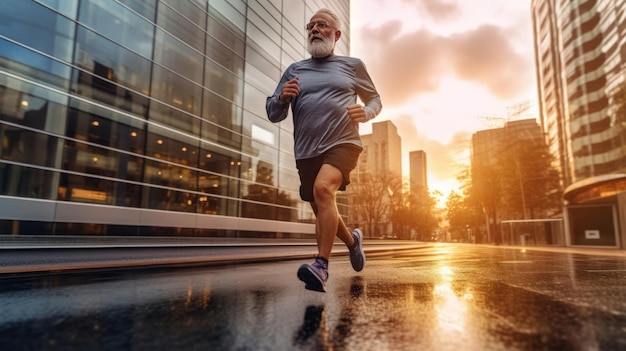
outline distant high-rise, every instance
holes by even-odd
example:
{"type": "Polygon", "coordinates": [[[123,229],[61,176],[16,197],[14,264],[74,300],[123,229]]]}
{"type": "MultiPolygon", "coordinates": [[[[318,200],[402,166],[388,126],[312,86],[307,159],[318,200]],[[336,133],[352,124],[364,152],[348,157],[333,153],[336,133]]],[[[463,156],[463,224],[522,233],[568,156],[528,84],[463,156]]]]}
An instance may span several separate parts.
{"type": "Polygon", "coordinates": [[[414,188],[415,189],[422,188],[428,188],[427,179],[427,154],[422,149],[417,151],[413,151],[409,153],[410,171],[410,188],[412,192],[414,188]]]}
{"type": "MultiPolygon", "coordinates": [[[[363,144],[363,151],[360,156],[353,179],[354,185],[348,188],[348,192],[359,192],[360,181],[367,183],[367,179],[384,182],[388,184],[375,184],[376,188],[384,190],[382,203],[389,204],[394,193],[391,189],[395,179],[401,180],[402,175],[401,152],[401,138],[398,134],[396,126],[390,121],[373,122],[371,134],[361,136],[363,144]]],[[[392,233],[393,229],[389,216],[389,212],[384,212],[378,217],[371,227],[364,228],[366,237],[392,233]]],[[[361,223],[365,225],[368,216],[358,211],[358,205],[349,206],[349,223],[361,223]]],[[[370,182],[368,187],[373,186],[370,182]]]]}
{"type": "Polygon", "coordinates": [[[626,117],[616,113],[614,95],[625,88],[626,74],[626,2],[613,0],[532,0],[532,12],[541,123],[546,132],[550,149],[558,160],[564,186],[592,177],[626,170],[626,137],[626,117]]]}
{"type": "Polygon", "coordinates": [[[491,167],[497,165],[509,138],[513,135],[519,140],[531,142],[542,142],[543,132],[535,119],[523,119],[521,120],[509,121],[503,127],[479,131],[472,135],[471,150],[471,162],[472,166],[491,167]]]}
{"type": "Polygon", "coordinates": [[[386,172],[401,177],[402,175],[401,150],[401,138],[398,134],[397,127],[390,121],[377,122],[372,124],[372,134],[362,136],[363,145],[364,149],[360,157],[357,171],[360,173],[368,173],[373,174],[381,172],[386,172]]]}

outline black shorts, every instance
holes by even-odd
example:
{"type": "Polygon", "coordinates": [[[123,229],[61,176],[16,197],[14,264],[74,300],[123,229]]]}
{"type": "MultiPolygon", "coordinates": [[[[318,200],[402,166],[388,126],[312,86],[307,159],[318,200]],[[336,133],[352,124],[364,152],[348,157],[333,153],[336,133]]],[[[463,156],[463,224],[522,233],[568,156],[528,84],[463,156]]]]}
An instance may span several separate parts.
{"type": "Polygon", "coordinates": [[[359,156],[363,148],[353,144],[340,144],[328,150],[319,156],[311,158],[296,160],[296,164],[301,182],[300,191],[300,196],[302,200],[311,202],[314,201],[313,190],[313,186],[316,178],[323,164],[329,164],[337,168],[342,172],[343,180],[339,190],[344,191],[350,182],[349,174],[356,167],[359,156]]]}

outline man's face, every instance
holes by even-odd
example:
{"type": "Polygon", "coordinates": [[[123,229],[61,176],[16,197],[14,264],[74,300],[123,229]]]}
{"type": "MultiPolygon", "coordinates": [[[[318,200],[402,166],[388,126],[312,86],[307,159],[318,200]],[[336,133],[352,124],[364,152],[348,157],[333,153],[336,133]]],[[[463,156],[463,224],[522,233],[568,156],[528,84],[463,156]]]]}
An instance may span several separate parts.
{"type": "Polygon", "coordinates": [[[315,14],[309,22],[309,28],[307,31],[307,50],[311,55],[313,57],[318,58],[325,57],[333,53],[336,41],[341,33],[338,29],[335,28],[334,23],[331,17],[325,14],[315,14]]]}

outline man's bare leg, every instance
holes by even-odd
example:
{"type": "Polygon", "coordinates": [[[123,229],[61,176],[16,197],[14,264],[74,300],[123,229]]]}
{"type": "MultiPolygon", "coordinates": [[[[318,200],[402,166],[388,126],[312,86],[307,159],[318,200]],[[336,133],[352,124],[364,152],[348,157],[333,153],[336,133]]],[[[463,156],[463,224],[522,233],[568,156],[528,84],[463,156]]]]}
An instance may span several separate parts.
{"type": "MultiPolygon", "coordinates": [[[[345,224],[342,217],[339,214],[338,219],[338,224],[336,236],[343,242],[345,243],[347,247],[351,247],[355,244],[354,238],[349,230],[345,224]]],[[[316,206],[314,202],[309,202],[317,218],[318,211],[316,206]]],[[[319,246],[319,237],[316,230],[316,238],[319,246]]]]}
{"type": "Polygon", "coordinates": [[[349,230],[345,224],[342,217],[340,215],[339,218],[337,232],[337,237],[345,243],[348,248],[352,247],[355,243],[354,238],[349,230]]]}
{"type": "Polygon", "coordinates": [[[316,234],[318,246],[318,255],[328,260],[330,257],[335,237],[338,236],[343,242],[350,241],[351,236],[339,215],[336,204],[336,193],[342,183],[343,178],[340,170],[333,166],[328,164],[323,164],[318,174],[313,187],[314,199],[313,209],[317,209],[316,214],[316,234]]]}
{"type": "Polygon", "coordinates": [[[355,245],[355,240],[349,232],[337,210],[335,195],[343,180],[340,170],[333,166],[324,163],[321,168],[315,180],[313,188],[314,200],[311,205],[316,215],[316,235],[318,250],[318,257],[312,265],[302,264],[298,270],[298,278],[305,283],[305,289],[326,292],[325,285],[328,278],[328,265],[335,237],[339,237],[350,249],[350,260],[355,271],[362,271],[365,261],[361,246],[355,245]]]}

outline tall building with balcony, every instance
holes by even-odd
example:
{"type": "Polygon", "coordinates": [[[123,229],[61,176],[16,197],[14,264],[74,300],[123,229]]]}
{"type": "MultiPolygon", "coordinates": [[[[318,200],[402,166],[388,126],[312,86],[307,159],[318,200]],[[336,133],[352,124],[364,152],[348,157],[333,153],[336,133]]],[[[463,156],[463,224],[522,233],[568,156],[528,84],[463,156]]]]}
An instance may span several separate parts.
{"type": "Polygon", "coordinates": [[[291,63],[307,57],[304,25],[319,7],[332,8],[343,20],[343,34],[335,53],[349,55],[349,0],[80,0],[7,0],[0,4],[0,234],[93,235],[268,236],[314,234],[310,207],[299,199],[299,180],[293,156],[292,119],[274,125],[267,121],[264,99],[272,94],[283,70],[291,63]]]}
{"type": "Polygon", "coordinates": [[[623,111],[626,92],[626,2],[619,0],[532,0],[532,12],[540,112],[543,129],[547,132],[550,148],[559,161],[564,189],[565,221],[568,244],[626,248],[626,218],[622,215],[626,208],[626,117],[623,111]]]}

